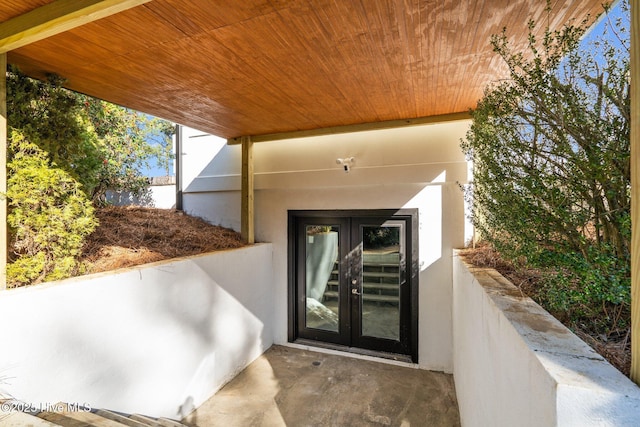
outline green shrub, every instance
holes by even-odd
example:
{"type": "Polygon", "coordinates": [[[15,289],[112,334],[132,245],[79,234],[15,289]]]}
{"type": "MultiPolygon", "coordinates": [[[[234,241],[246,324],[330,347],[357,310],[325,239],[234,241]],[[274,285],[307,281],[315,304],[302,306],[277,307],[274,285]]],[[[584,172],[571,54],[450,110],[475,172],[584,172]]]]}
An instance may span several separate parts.
{"type": "Polygon", "coordinates": [[[62,87],[62,80],[55,76],[50,76],[48,81],[41,81],[29,78],[13,67],[7,75],[7,96],[8,126],[21,132],[25,138],[39,146],[46,154],[51,163],[63,170],[82,185],[85,192],[89,195],[98,184],[97,176],[102,164],[103,157],[100,142],[92,128],[83,105],[79,100],[79,95],[62,87]]]}
{"type": "MultiPolygon", "coordinates": [[[[585,52],[578,47],[585,27],[568,26],[557,32],[545,31],[542,37],[536,37],[536,24],[530,23],[528,52],[515,51],[507,39],[506,31],[492,39],[493,47],[510,72],[510,77],[488,88],[472,115],[473,121],[462,147],[474,164],[473,184],[466,188],[466,196],[473,205],[473,222],[483,237],[508,259],[520,265],[543,269],[546,273],[546,283],[538,295],[545,307],[577,322],[589,322],[595,317],[606,318],[608,313],[628,310],[630,302],[630,161],[629,134],[630,128],[629,61],[627,21],[617,23],[615,42],[600,39],[585,52]]],[[[620,316],[612,316],[610,326],[618,322],[620,316]]]]}
{"type": "Polygon", "coordinates": [[[140,194],[146,189],[147,181],[142,172],[154,159],[168,168],[171,156],[171,137],[174,128],[170,123],[65,89],[61,78],[51,75],[46,82],[30,79],[13,66],[7,74],[7,100],[9,133],[8,196],[9,251],[7,273],[9,286],[19,286],[65,278],[81,272],[83,266],[77,261],[85,239],[97,225],[91,201],[104,204],[107,189],[122,190],[140,194]],[[155,143],[148,143],[154,137],[155,143]]]}
{"type": "Polygon", "coordinates": [[[7,185],[9,235],[13,252],[9,257],[7,272],[9,286],[16,286],[66,278],[78,272],[81,266],[76,259],[80,252],[86,236],[94,230],[97,224],[91,202],[82,190],[81,185],[66,172],[50,162],[48,153],[39,148],[38,144],[26,139],[22,132],[12,129],[10,133],[10,158],[8,164],[9,177],[7,185]]]}

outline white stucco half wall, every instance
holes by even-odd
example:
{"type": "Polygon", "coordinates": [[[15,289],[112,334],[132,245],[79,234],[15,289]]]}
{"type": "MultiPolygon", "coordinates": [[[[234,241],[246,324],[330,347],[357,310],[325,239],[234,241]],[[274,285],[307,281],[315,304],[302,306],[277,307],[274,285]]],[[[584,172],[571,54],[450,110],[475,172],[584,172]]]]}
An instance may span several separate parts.
{"type": "MultiPolygon", "coordinates": [[[[419,364],[421,368],[452,372],[452,298],[451,249],[463,246],[470,229],[465,220],[463,196],[458,184],[467,182],[467,163],[459,145],[470,124],[469,120],[452,122],[258,143],[254,145],[256,239],[273,244],[274,290],[274,343],[287,344],[288,269],[287,264],[287,219],[289,210],[336,210],[417,208],[419,213],[419,252],[420,256],[418,350],[419,364]],[[355,163],[348,174],[336,162],[337,158],[355,157],[355,163]]],[[[214,223],[239,230],[240,224],[240,147],[226,145],[226,141],[186,129],[183,144],[183,167],[185,179],[183,197],[185,211],[214,223]]]]}
{"type": "Polygon", "coordinates": [[[114,272],[77,278],[46,285],[0,292],[0,323],[3,327],[0,356],[0,391],[37,407],[63,402],[157,417],[181,418],[210,397],[272,344],[272,245],[259,244],[254,246],[146,265],[114,272]]]}
{"type": "Polygon", "coordinates": [[[454,379],[462,425],[469,427],[513,427],[543,427],[548,426],[577,427],[600,426],[632,427],[640,424],[640,389],[585,343],[493,269],[472,269],[456,256],[454,262],[454,379]]]}

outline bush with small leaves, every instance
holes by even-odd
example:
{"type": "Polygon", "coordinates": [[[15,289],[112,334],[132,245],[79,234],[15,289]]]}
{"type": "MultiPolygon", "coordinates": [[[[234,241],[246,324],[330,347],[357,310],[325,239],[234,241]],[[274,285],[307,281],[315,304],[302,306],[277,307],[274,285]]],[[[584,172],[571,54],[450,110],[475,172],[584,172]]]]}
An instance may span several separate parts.
{"type": "Polygon", "coordinates": [[[173,125],[168,122],[139,113],[65,89],[63,79],[52,75],[45,81],[39,81],[28,77],[12,66],[7,74],[7,102],[9,134],[7,195],[8,201],[9,247],[7,274],[9,286],[19,286],[60,279],[81,273],[83,267],[77,260],[86,237],[97,226],[92,204],[104,204],[107,190],[129,191],[139,196],[147,189],[148,182],[143,172],[155,161],[168,170],[171,157],[173,125]]]}
{"type": "MultiPolygon", "coordinates": [[[[509,260],[546,271],[546,285],[538,295],[546,307],[576,322],[591,322],[596,318],[606,318],[612,312],[610,327],[623,318],[619,313],[628,311],[630,302],[630,105],[628,17],[609,26],[610,38],[596,40],[585,53],[579,46],[585,26],[568,26],[559,31],[546,30],[539,38],[535,23],[530,23],[529,46],[526,52],[514,51],[505,32],[492,38],[493,50],[500,56],[510,73],[509,78],[488,87],[472,116],[473,120],[462,147],[474,164],[473,183],[466,188],[466,196],[473,205],[473,222],[483,237],[489,241],[509,260]]],[[[628,2],[622,2],[622,7],[628,11],[628,2]]],[[[593,329],[603,326],[594,323],[593,329]]]]}
{"type": "Polygon", "coordinates": [[[9,210],[8,221],[13,248],[7,268],[8,285],[12,287],[65,278],[77,273],[82,267],[77,260],[86,236],[90,234],[97,226],[92,203],[82,190],[82,186],[67,173],[50,162],[48,153],[42,150],[37,144],[26,139],[23,133],[13,128],[10,137],[10,151],[12,155],[8,164],[9,177],[7,185],[8,206],[9,210]]]}

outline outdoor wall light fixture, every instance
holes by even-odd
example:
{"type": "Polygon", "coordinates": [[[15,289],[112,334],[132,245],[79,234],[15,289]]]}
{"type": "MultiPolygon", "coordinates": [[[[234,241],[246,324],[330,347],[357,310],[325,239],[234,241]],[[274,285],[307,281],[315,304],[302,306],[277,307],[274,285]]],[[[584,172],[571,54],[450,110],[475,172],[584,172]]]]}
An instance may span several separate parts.
{"type": "Polygon", "coordinates": [[[338,165],[342,165],[345,173],[348,173],[355,162],[355,158],[353,157],[350,157],[346,158],[339,158],[335,160],[338,165]]]}

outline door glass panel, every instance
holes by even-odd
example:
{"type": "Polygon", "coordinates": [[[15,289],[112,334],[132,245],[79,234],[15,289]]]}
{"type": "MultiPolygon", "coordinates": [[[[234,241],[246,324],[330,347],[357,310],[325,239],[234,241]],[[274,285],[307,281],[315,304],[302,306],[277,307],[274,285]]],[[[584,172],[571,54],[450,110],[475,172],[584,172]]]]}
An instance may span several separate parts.
{"type": "Polygon", "coordinates": [[[306,312],[305,321],[306,327],[335,332],[339,332],[339,264],[338,259],[339,249],[338,226],[318,225],[307,225],[305,238],[306,270],[306,312]]]}
{"type": "Polygon", "coordinates": [[[401,238],[402,234],[401,225],[391,225],[375,226],[365,225],[361,228],[363,243],[361,291],[361,334],[366,336],[396,340],[400,340],[400,298],[401,254],[404,250],[401,246],[401,238]]]}

